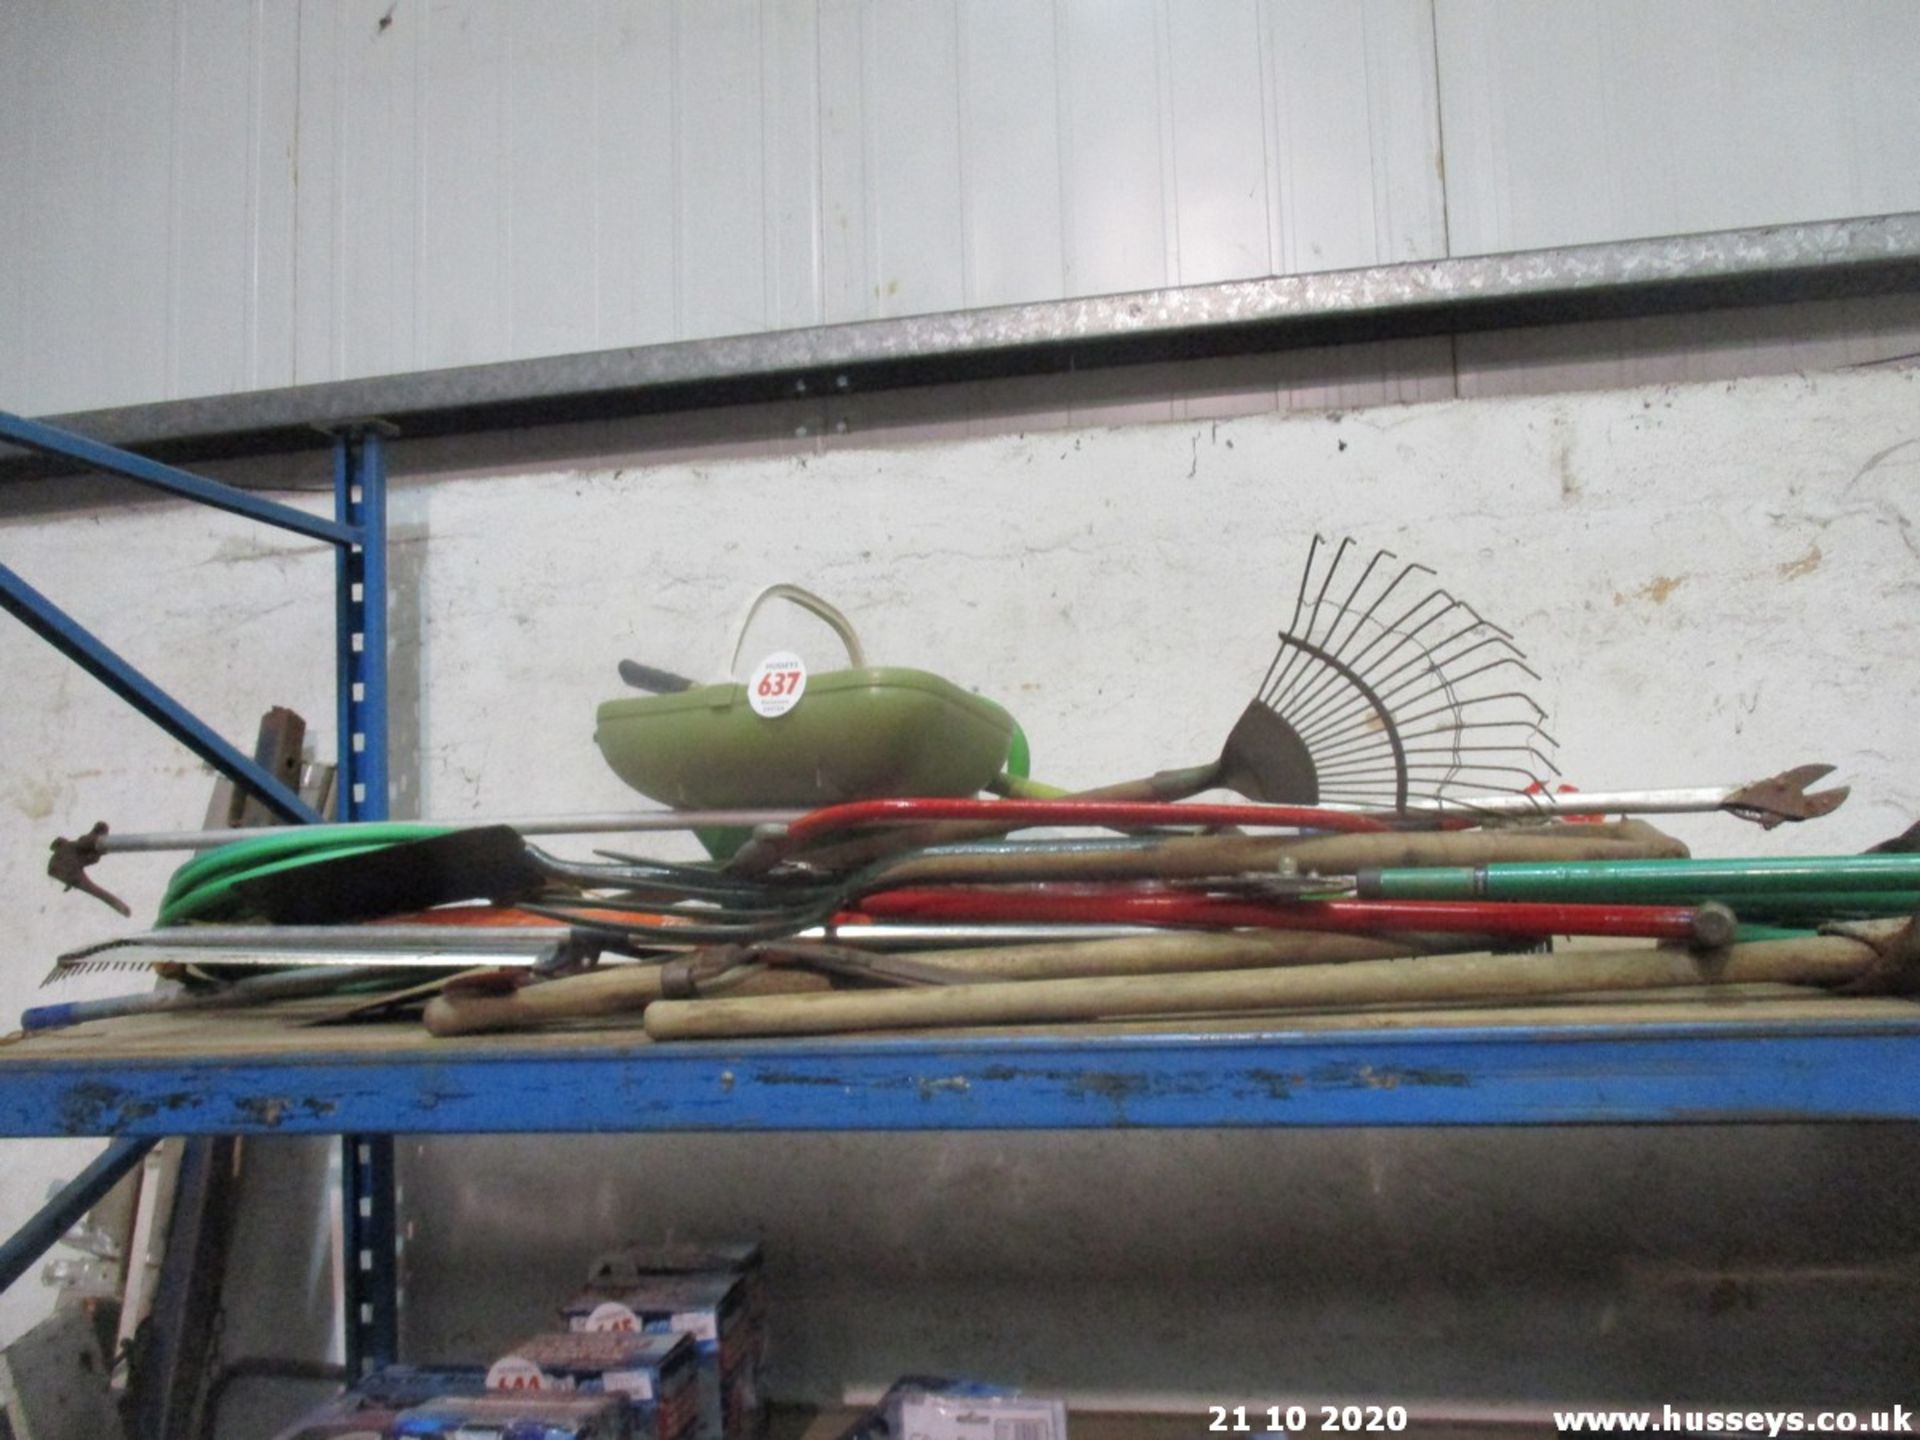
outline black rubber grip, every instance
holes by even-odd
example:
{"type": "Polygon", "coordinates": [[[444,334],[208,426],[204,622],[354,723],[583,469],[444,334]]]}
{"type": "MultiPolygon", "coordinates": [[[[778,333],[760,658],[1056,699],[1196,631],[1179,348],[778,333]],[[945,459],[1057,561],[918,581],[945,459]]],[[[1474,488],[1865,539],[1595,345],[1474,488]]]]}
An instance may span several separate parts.
{"type": "Polygon", "coordinates": [[[680,675],[628,659],[621,659],[618,665],[619,677],[629,686],[655,694],[679,693],[694,688],[695,681],[680,675]]]}

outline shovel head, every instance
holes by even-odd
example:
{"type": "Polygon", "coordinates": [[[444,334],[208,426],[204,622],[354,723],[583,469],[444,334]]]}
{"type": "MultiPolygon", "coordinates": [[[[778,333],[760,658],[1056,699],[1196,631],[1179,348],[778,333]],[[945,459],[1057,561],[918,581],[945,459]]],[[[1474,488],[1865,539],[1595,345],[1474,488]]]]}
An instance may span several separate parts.
{"type": "Polygon", "coordinates": [[[1248,705],[1230,732],[1222,752],[1219,784],[1257,802],[1275,804],[1316,805],[1320,797],[1317,770],[1306,746],[1291,726],[1273,711],[1256,701],[1248,705]]]}
{"type": "Polygon", "coordinates": [[[251,908],[277,924],[306,925],[344,923],[412,912],[462,900],[506,900],[541,889],[543,874],[528,855],[523,838],[508,826],[488,826],[392,845],[379,850],[317,862],[239,882],[235,889],[251,908]]]}

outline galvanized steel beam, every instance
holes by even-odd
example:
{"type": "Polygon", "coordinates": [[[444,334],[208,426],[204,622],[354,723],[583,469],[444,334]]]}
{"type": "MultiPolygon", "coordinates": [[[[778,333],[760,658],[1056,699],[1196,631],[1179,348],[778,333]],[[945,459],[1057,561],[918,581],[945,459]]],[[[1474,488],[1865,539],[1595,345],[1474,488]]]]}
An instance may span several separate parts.
{"type": "MultiPolygon", "coordinates": [[[[377,414],[417,437],[921,385],[1434,334],[1920,290],[1920,213],[1905,213],[1254,279],[626,348],[81,412],[58,417],[59,423],[109,442],[180,460],[304,450],[328,443],[321,432],[377,414]]],[[[0,479],[45,463],[0,451],[0,479]]]]}

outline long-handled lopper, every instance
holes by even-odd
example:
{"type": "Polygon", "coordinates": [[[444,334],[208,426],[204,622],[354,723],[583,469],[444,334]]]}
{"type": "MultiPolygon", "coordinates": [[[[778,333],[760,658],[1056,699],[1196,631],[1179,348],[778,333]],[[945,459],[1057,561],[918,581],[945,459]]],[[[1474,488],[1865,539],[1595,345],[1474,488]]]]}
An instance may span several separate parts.
{"type": "Polygon", "coordinates": [[[1309,900],[1267,903],[1223,897],[1112,886],[1046,886],[1026,890],[953,887],[891,890],[868,895],[860,901],[861,912],[879,917],[967,921],[996,920],[1149,924],[1216,929],[1249,928],[1351,932],[1456,932],[1513,937],[1580,935],[1677,941],[1709,947],[1732,941],[1736,922],[1727,907],[1526,903],[1478,900],[1309,900]]]}
{"type": "Polygon", "coordinates": [[[1851,787],[1839,786],[1816,792],[1808,788],[1833,773],[1835,766],[1815,763],[1798,766],[1761,780],[1734,785],[1643,790],[1539,792],[1458,798],[1439,804],[1411,802],[1400,816],[1477,819],[1588,816],[1617,814],[1670,814],[1724,812],[1771,830],[1783,823],[1803,822],[1830,814],[1848,798],[1851,787]]]}

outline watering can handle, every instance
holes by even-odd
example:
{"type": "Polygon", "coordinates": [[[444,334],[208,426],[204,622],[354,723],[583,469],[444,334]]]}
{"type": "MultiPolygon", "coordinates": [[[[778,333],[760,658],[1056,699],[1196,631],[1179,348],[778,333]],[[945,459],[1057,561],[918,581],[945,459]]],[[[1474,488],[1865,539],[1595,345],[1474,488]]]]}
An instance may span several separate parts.
{"type": "Polygon", "coordinates": [[[833,629],[845,645],[851,666],[856,669],[866,667],[864,651],[851,623],[844,614],[828,602],[809,591],[793,584],[777,583],[766,588],[752,602],[736,634],[736,641],[728,672],[736,674],[741,651],[750,626],[761,605],[771,599],[785,599],[816,615],[833,629]]]}

